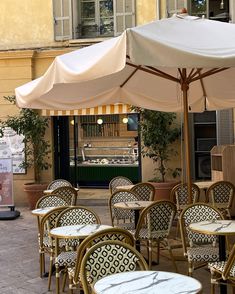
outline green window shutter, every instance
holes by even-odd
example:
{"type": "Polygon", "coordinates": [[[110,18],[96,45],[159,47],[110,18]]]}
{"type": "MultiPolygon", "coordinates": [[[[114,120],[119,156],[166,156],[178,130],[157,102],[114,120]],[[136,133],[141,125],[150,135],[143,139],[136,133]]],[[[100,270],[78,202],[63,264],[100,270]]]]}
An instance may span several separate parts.
{"type": "Polygon", "coordinates": [[[53,0],[53,4],[54,24],[54,30],[55,40],[59,40],[57,41],[72,39],[72,13],[71,0],[53,0]]]}
{"type": "Polygon", "coordinates": [[[167,6],[166,8],[167,12],[167,16],[169,17],[176,13],[180,13],[182,9],[182,8],[186,8],[187,10],[187,0],[167,0],[167,6]]]}
{"type": "Polygon", "coordinates": [[[114,3],[114,34],[115,36],[120,35],[125,29],[136,26],[135,25],[135,0],[114,0],[113,5],[114,3]]]}

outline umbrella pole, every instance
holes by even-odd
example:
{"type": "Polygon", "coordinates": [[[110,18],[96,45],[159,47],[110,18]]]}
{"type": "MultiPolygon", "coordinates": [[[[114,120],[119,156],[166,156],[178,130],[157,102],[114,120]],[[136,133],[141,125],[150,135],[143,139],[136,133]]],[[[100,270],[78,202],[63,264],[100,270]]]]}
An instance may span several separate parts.
{"type": "Polygon", "coordinates": [[[187,81],[187,75],[186,68],[182,68],[182,78],[181,89],[183,93],[183,98],[184,118],[184,135],[185,151],[185,155],[186,175],[186,180],[188,188],[188,204],[192,203],[192,189],[191,178],[190,159],[190,150],[189,133],[189,129],[188,110],[188,93],[189,85],[187,81]]]}

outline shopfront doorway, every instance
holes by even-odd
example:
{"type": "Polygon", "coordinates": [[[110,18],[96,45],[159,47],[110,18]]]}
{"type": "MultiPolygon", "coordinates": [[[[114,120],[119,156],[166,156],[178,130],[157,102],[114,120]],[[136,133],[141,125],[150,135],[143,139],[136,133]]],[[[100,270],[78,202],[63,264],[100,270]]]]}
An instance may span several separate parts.
{"type": "Polygon", "coordinates": [[[140,139],[138,127],[138,114],[130,114],[94,115],[72,116],[59,116],[53,118],[54,148],[54,162],[55,178],[65,178],[74,184],[72,185],[83,187],[108,187],[110,180],[116,176],[123,176],[127,177],[136,183],[141,181],[141,167],[140,144],[140,139]]]}

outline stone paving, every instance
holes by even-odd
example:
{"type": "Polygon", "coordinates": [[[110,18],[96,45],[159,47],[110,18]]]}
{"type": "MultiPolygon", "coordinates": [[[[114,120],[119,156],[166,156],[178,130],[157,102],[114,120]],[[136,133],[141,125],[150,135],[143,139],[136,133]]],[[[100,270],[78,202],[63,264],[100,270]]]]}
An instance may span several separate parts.
{"type": "MultiPolygon", "coordinates": [[[[47,292],[47,278],[40,279],[39,274],[38,247],[37,238],[37,228],[36,217],[31,214],[30,210],[26,207],[16,207],[21,213],[20,218],[12,221],[0,221],[0,230],[1,234],[0,243],[0,294],[36,294],[55,293],[54,276],[52,283],[52,292],[47,292]]],[[[107,199],[109,194],[108,190],[87,190],[89,189],[79,192],[79,197],[78,204],[86,205],[95,210],[104,224],[110,224],[109,213],[107,203],[107,199]]],[[[203,285],[203,293],[210,294],[210,274],[206,268],[195,271],[194,277],[198,279],[203,285]]],[[[153,267],[156,270],[174,271],[170,260],[166,257],[167,254],[162,253],[160,259],[160,264],[153,267]]],[[[187,270],[187,263],[184,261],[177,261],[177,265],[181,274],[186,274],[187,270]]],[[[182,255],[182,248],[173,251],[175,255],[182,255]]],[[[164,294],[164,290],[163,288],[162,294],[164,294]]]]}

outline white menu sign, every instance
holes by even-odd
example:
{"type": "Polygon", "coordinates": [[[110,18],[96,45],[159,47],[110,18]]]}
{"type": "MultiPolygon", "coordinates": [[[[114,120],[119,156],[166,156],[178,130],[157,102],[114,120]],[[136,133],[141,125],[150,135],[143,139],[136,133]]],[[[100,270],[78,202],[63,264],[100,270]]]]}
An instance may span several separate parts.
{"type": "Polygon", "coordinates": [[[14,205],[13,196],[13,183],[12,164],[12,159],[10,158],[0,158],[0,206],[10,206],[14,205]]]}
{"type": "Polygon", "coordinates": [[[21,168],[20,165],[24,160],[25,158],[24,149],[24,145],[23,141],[24,137],[23,135],[19,135],[14,131],[10,128],[5,128],[4,131],[4,135],[0,140],[0,158],[12,158],[13,169],[13,173],[18,174],[20,174],[25,173],[25,169],[21,168]]]}

